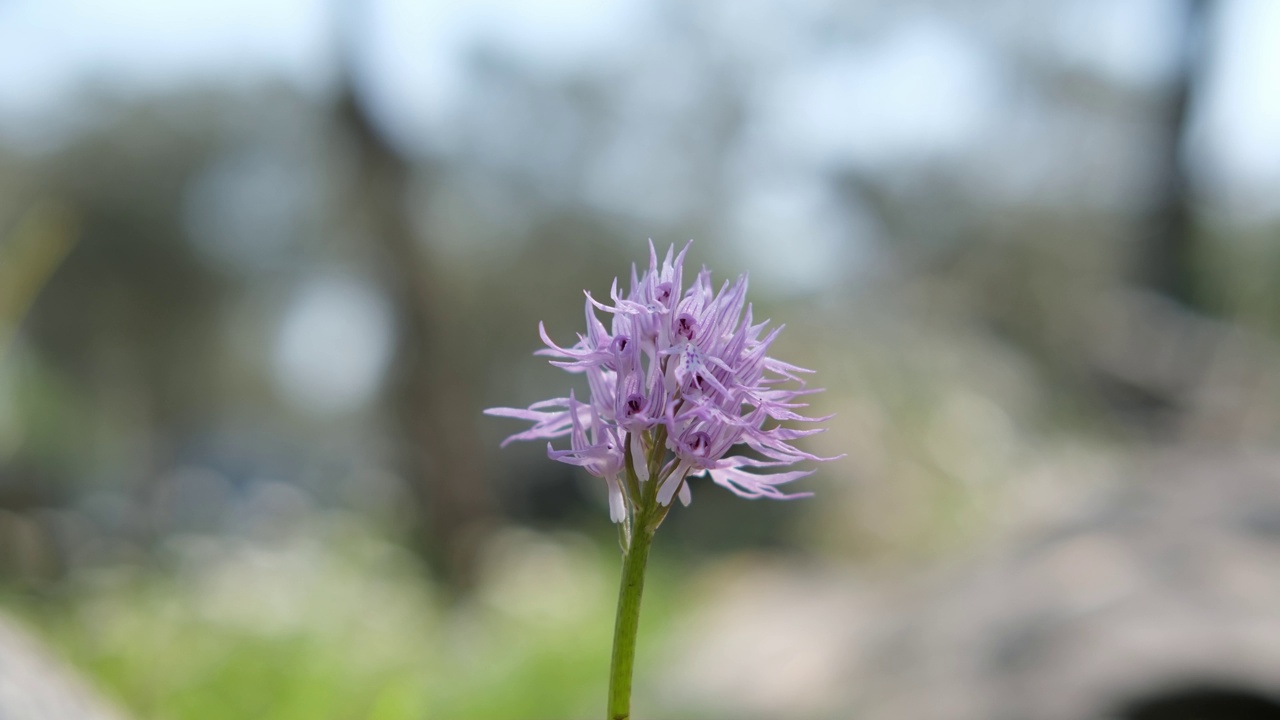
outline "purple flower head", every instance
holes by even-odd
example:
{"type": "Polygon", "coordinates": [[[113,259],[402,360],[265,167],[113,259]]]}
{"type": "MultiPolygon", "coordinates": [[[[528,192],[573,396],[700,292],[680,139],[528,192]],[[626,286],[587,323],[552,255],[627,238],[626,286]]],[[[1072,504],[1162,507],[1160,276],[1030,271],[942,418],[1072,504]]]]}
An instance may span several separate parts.
{"type": "Polygon", "coordinates": [[[790,442],[822,430],[784,428],[782,421],[816,422],[828,419],[803,416],[801,397],[819,390],[807,389],[800,375],[811,371],[770,358],[766,353],[782,327],[764,331],[769,321],[754,323],[751,305],[746,302],[746,275],[715,290],[705,267],[685,290],[682,265],[689,245],[676,255],[672,245],[660,266],[651,241],[649,269],[640,276],[632,266],[629,293],[621,296],[615,279],[607,305],[586,294],[586,331],[571,348],[555,344],[540,323],[539,333],[547,348],[536,352],[569,372],[585,374],[590,391],[590,402],[582,403],[574,395],[535,403],[527,409],[492,408],[485,413],[534,422],[534,426],[503,441],[570,438],[569,450],[547,449],[550,458],[582,467],[607,481],[612,518],[623,523],[641,488],[656,481],[656,501],[666,507],[678,496],[685,505],[690,501],[688,478],[705,476],[743,497],[796,498],[810,493],[787,494],[778,487],[813,471],[776,471],[803,460],[830,460],[798,450],[790,442]],[[600,320],[597,310],[612,318],[608,330],[600,320]]]}

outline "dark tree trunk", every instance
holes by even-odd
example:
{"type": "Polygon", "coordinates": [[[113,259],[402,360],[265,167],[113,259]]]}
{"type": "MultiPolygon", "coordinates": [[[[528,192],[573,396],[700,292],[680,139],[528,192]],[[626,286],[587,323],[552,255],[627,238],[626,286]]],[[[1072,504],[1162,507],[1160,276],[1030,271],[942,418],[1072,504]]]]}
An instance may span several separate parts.
{"type": "Polygon", "coordinates": [[[1191,108],[1207,54],[1207,20],[1211,6],[1210,0],[1186,0],[1184,22],[1177,48],[1179,54],[1176,73],[1164,102],[1155,170],[1156,180],[1144,238],[1139,250],[1139,283],[1189,309],[1204,312],[1210,311],[1202,280],[1198,275],[1195,224],[1191,204],[1188,167],[1182,150],[1191,108]]]}
{"type": "Polygon", "coordinates": [[[376,126],[356,87],[352,47],[346,45],[346,82],[336,110],[340,128],[350,138],[358,159],[358,173],[352,205],[361,213],[396,318],[397,346],[384,392],[391,425],[391,444],[399,470],[413,493],[417,522],[414,543],[437,575],[452,589],[465,590],[473,579],[476,544],[493,519],[494,505],[489,487],[485,459],[475,431],[474,418],[479,413],[464,356],[452,349],[448,299],[441,296],[440,281],[424,239],[419,237],[408,214],[407,197],[411,166],[376,126]]]}

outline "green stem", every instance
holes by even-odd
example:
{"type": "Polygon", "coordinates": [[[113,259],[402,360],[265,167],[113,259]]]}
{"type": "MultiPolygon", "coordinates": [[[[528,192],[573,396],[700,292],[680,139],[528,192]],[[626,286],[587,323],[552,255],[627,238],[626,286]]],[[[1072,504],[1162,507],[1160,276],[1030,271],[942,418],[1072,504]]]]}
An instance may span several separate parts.
{"type": "Polygon", "coordinates": [[[635,523],[630,544],[625,554],[618,603],[609,685],[608,720],[627,720],[630,716],[630,702],[641,598],[643,590],[646,566],[654,531],[649,526],[649,513],[642,512],[635,523]]]}

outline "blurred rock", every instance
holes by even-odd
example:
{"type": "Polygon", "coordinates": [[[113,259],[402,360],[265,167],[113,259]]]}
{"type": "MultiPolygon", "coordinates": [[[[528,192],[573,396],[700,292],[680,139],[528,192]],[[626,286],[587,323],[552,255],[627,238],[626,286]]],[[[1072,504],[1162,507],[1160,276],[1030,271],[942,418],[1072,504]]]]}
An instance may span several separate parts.
{"type": "Polygon", "coordinates": [[[54,658],[48,650],[11,620],[0,616],[0,720],[123,720],[124,716],[96,694],[67,666],[54,658]]]}
{"type": "Polygon", "coordinates": [[[679,658],[662,681],[676,707],[728,717],[853,717],[868,720],[1120,720],[1280,718],[1280,512],[1280,457],[1203,456],[1180,450],[1143,462],[1129,473],[1131,481],[1081,508],[1073,521],[1004,543],[970,562],[924,578],[877,583],[857,582],[836,572],[783,566],[718,581],[706,617],[693,622],[670,657],[679,658]]]}
{"type": "Polygon", "coordinates": [[[1280,563],[1280,461],[1274,458],[1202,457],[1184,450],[1143,463],[1130,484],[1081,511],[1079,520],[1018,542],[936,584],[923,598],[903,610],[898,627],[882,639],[846,695],[852,706],[866,706],[865,717],[912,718],[1061,720],[1087,718],[1280,718],[1280,705],[1270,704],[1280,693],[1280,579],[1274,570],[1280,563]],[[1234,703],[1250,698],[1271,714],[1233,714],[1234,703]],[[1210,702],[1209,710],[1179,710],[1178,696],[1189,702],[1210,702]],[[1204,696],[1219,695],[1221,707],[1204,696]],[[876,699],[866,689],[881,686],[876,699]]]}

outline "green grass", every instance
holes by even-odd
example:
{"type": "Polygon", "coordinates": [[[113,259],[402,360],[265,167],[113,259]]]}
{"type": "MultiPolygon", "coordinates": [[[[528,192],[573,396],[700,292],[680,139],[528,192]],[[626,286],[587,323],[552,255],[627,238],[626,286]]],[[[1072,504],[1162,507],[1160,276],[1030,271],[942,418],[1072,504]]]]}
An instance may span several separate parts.
{"type": "MultiPolygon", "coordinates": [[[[175,543],[162,570],[125,569],[87,573],[76,579],[64,602],[37,604],[11,599],[7,604],[30,621],[68,660],[91,676],[105,692],[142,720],[223,720],[232,716],[271,720],[589,718],[603,714],[619,559],[613,550],[573,536],[555,537],[513,530],[497,538],[486,555],[480,586],[469,600],[447,605],[403,552],[365,532],[347,519],[287,540],[263,544],[208,538],[175,543]]],[[[672,607],[670,584],[660,571],[651,581],[641,644],[656,647],[672,607]]]]}

